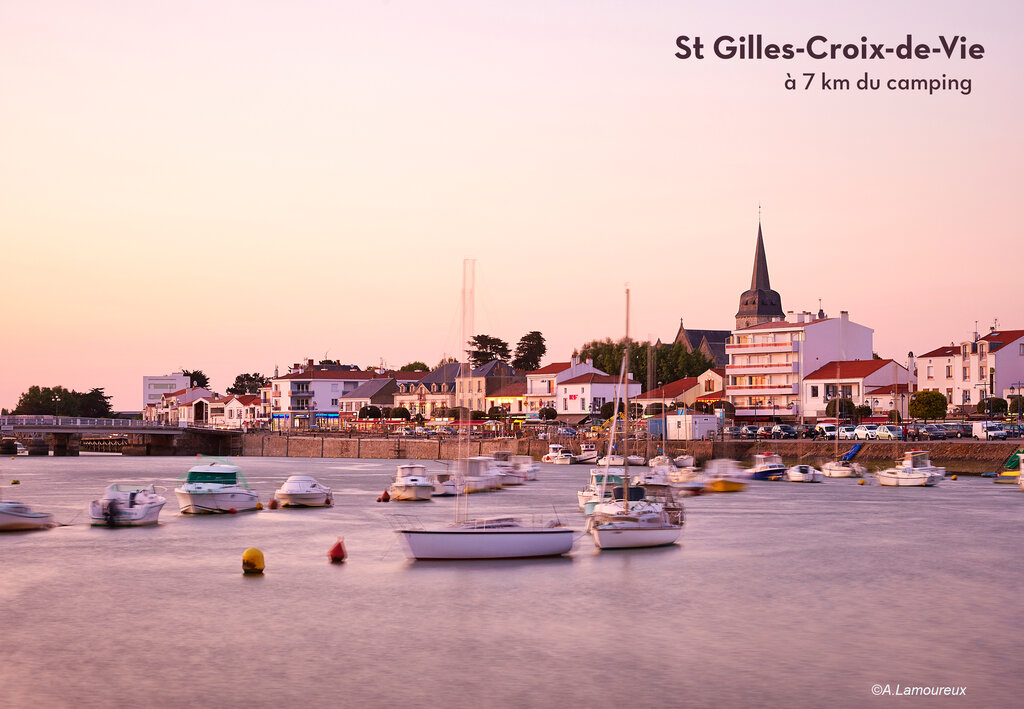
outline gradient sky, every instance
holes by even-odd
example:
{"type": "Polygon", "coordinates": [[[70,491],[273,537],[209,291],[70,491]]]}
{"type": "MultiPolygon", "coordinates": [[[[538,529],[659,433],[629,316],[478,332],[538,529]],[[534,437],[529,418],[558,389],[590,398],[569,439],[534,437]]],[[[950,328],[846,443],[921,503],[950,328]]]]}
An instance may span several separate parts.
{"type": "Polygon", "coordinates": [[[863,2],[840,8],[818,2],[412,2],[281,1],[7,0],[0,4],[0,262],[3,332],[0,348],[0,406],[13,407],[28,386],[104,387],[118,409],[140,408],[142,376],[199,367],[222,392],[239,372],[269,372],[307,357],[396,367],[417,359],[432,364],[459,349],[461,259],[477,258],[476,330],[514,342],[530,329],[543,331],[555,362],[589,339],[623,335],[623,285],[631,284],[633,336],[672,339],[682,316],[691,328],[732,328],[740,294],[749,284],[760,206],[772,283],[787,310],[849,310],[852,319],[875,329],[875,351],[896,358],[969,337],[975,326],[1024,327],[1018,300],[1021,142],[1022,86],[1019,2],[863,2]],[[981,61],[680,61],[674,57],[676,36],[762,33],[770,41],[802,43],[811,36],[899,43],[908,32],[934,44],[939,34],[962,34],[987,48],[981,61]],[[811,71],[845,78],[970,77],[973,93],[785,91],[785,75],[811,71]]]}

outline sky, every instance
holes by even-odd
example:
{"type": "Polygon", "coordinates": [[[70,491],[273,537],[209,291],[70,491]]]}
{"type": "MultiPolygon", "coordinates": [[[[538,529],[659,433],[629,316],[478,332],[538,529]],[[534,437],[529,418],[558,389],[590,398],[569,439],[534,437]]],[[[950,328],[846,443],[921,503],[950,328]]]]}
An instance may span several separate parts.
{"type": "Polygon", "coordinates": [[[624,335],[625,287],[631,288],[630,333],[636,339],[673,339],[681,318],[689,328],[732,329],[740,293],[749,287],[759,218],[773,284],[786,310],[849,310],[851,319],[874,329],[875,351],[901,360],[994,326],[1024,328],[1016,298],[1022,114],[1019,2],[863,2],[840,8],[820,2],[569,2],[224,0],[4,0],[0,9],[0,404],[11,409],[28,386],[103,387],[119,411],[141,408],[143,376],[202,368],[221,392],[242,372],[270,373],[306,358],[398,367],[416,359],[432,365],[459,350],[462,260],[476,258],[475,331],[514,342],[536,329],[548,340],[547,362],[564,360],[588,340],[624,335]],[[982,59],[789,60],[677,59],[676,37],[747,35],[800,46],[817,34],[841,43],[902,43],[908,33],[931,45],[956,34],[985,47],[982,59]],[[785,88],[786,77],[880,78],[884,87],[874,91],[785,88]],[[886,90],[887,79],[941,78],[971,79],[971,93],[886,90]]]}

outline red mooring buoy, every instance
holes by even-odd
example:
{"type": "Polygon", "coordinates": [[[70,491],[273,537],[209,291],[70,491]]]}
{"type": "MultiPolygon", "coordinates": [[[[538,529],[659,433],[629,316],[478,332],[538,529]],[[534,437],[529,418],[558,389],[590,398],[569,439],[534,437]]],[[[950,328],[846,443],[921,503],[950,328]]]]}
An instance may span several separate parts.
{"type": "Polygon", "coordinates": [[[270,498],[272,499],[268,502],[268,506],[270,510],[278,509],[279,505],[278,499],[274,498],[270,498]]]}
{"type": "Polygon", "coordinates": [[[347,552],[344,545],[343,537],[339,537],[336,543],[328,550],[328,557],[331,563],[341,563],[345,561],[347,557],[347,552]]]}

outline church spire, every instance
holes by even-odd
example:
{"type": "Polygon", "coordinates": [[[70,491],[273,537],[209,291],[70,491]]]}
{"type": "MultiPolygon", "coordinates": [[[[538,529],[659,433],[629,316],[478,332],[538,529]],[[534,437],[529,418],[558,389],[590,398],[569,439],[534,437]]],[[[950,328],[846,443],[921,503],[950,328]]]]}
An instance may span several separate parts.
{"type": "Polygon", "coordinates": [[[762,229],[759,220],[758,231],[750,289],[755,291],[758,290],[770,291],[771,290],[763,240],[762,229]]]}

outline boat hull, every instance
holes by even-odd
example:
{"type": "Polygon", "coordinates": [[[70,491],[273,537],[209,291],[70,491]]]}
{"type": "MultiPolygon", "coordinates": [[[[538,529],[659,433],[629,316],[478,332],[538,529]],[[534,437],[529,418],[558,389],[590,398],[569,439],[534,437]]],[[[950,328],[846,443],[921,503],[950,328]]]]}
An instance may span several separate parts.
{"type": "Polygon", "coordinates": [[[328,494],[324,492],[290,493],[278,490],[275,494],[275,498],[282,507],[319,507],[330,506],[332,503],[328,494]]]}
{"type": "Polygon", "coordinates": [[[233,510],[238,512],[256,509],[259,503],[258,494],[252,491],[240,490],[217,492],[198,492],[176,489],[175,492],[181,512],[187,514],[204,514],[229,512],[233,510]]]}
{"type": "Polygon", "coordinates": [[[144,526],[158,524],[159,514],[166,501],[128,508],[120,508],[112,515],[106,514],[101,501],[93,501],[90,506],[91,526],[123,527],[132,526],[144,526]]]}
{"type": "Polygon", "coordinates": [[[898,476],[879,472],[876,476],[881,486],[907,487],[924,486],[935,486],[939,480],[938,476],[930,474],[910,475],[906,475],[898,476]]]}
{"type": "Polygon", "coordinates": [[[430,500],[434,493],[434,488],[433,484],[414,485],[409,485],[394,483],[390,486],[389,493],[392,501],[426,501],[430,500]]]}
{"type": "Polygon", "coordinates": [[[573,544],[574,531],[570,529],[552,528],[517,528],[503,529],[400,530],[410,557],[419,560],[448,560],[503,559],[557,556],[570,552],[573,544]]]}
{"type": "Polygon", "coordinates": [[[4,513],[0,512],[0,531],[25,531],[42,529],[46,529],[53,525],[53,519],[51,514],[33,513],[29,515],[19,515],[4,513]]]}
{"type": "Polygon", "coordinates": [[[681,533],[681,527],[675,526],[669,526],[657,528],[625,528],[612,525],[599,525],[591,530],[595,545],[601,549],[625,549],[664,546],[675,544],[681,533]]]}
{"type": "Polygon", "coordinates": [[[763,481],[766,480],[778,480],[782,479],[786,472],[786,468],[771,468],[773,469],[755,470],[751,473],[751,479],[763,481]]]}
{"type": "Polygon", "coordinates": [[[708,480],[704,486],[704,490],[711,492],[719,493],[738,492],[744,490],[747,486],[745,482],[732,480],[720,479],[715,480],[708,480]]]}
{"type": "Polygon", "coordinates": [[[858,465],[848,466],[837,465],[833,463],[826,463],[821,470],[823,477],[842,478],[863,477],[863,467],[858,465]]]}

